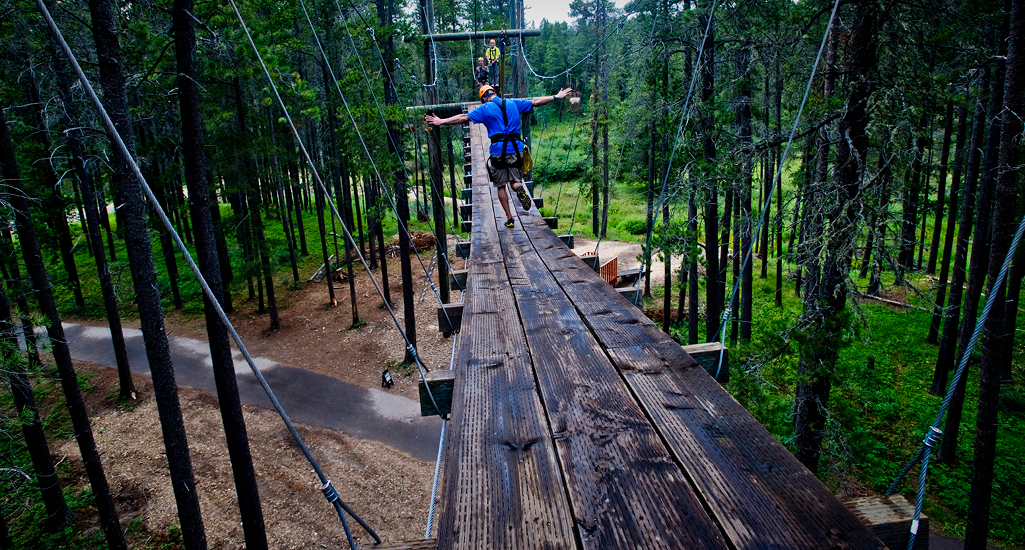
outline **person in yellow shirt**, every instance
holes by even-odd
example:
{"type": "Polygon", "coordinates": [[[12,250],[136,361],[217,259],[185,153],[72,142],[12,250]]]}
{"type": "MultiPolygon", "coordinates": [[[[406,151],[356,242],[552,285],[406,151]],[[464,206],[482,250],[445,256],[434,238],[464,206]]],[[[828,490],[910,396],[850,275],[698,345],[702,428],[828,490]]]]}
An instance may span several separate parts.
{"type": "Polygon", "coordinates": [[[498,76],[498,64],[501,54],[495,40],[491,39],[489,43],[489,47],[486,49],[485,54],[487,61],[490,74],[490,82],[497,82],[498,76]]]}

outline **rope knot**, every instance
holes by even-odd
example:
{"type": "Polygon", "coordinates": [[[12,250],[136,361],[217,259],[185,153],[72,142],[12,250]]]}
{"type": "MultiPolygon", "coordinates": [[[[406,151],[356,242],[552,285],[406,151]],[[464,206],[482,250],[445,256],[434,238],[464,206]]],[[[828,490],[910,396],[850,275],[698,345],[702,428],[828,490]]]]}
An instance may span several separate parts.
{"type": "Polygon", "coordinates": [[[923,443],[926,447],[933,448],[940,438],[942,431],[935,426],[931,426],[928,433],[923,441],[923,443]]]}
{"type": "Polygon", "coordinates": [[[366,29],[370,36],[373,38],[375,37],[375,33],[373,28],[371,27],[369,27],[366,29]]]}
{"type": "Polygon", "coordinates": [[[333,486],[330,480],[329,480],[319,488],[324,495],[327,500],[332,503],[339,500],[340,498],[337,492],[333,486]]]}

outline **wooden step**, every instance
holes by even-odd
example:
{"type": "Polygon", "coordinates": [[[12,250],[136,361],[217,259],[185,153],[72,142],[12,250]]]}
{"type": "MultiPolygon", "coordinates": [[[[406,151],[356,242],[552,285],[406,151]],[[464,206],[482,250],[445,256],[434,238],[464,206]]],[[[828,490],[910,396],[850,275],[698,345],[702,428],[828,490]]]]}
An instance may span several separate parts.
{"type": "Polygon", "coordinates": [[[466,288],[466,285],[468,270],[452,270],[450,273],[450,287],[454,290],[462,290],[466,288]]]}
{"type": "Polygon", "coordinates": [[[462,242],[456,242],[456,253],[457,257],[462,258],[468,258],[470,254],[470,241],[466,241],[462,242]]]}
{"type": "Polygon", "coordinates": [[[446,304],[437,308],[438,323],[440,332],[447,337],[452,333],[460,330],[461,326],[461,321],[463,309],[463,304],[446,304]]]}
{"type": "Polygon", "coordinates": [[[533,199],[534,204],[539,210],[544,207],[544,201],[543,197],[538,197],[533,199]]]}
{"type": "Polygon", "coordinates": [[[451,413],[452,394],[456,375],[454,370],[430,371],[425,375],[426,385],[423,379],[419,383],[419,394],[422,417],[435,416],[439,415],[444,417],[451,413]],[[430,394],[426,391],[429,386],[430,394]],[[436,402],[438,408],[433,407],[436,402]],[[433,395],[434,401],[430,400],[433,395]]]}
{"type": "Polygon", "coordinates": [[[633,287],[623,288],[616,289],[618,293],[630,302],[634,303],[637,297],[638,289],[633,287]]]}
{"type": "Polygon", "coordinates": [[[379,545],[369,544],[362,547],[363,550],[435,550],[439,547],[436,539],[425,539],[423,540],[388,543],[383,543],[379,545]]]}
{"type": "Polygon", "coordinates": [[[710,342],[705,343],[682,346],[685,351],[711,376],[723,385],[729,381],[729,372],[728,349],[720,342],[710,342]],[[722,368],[719,367],[720,350],[722,353],[722,368]]]}
{"type": "MultiPolygon", "coordinates": [[[[472,215],[472,204],[465,204],[459,206],[459,214],[461,219],[467,220],[471,219],[472,215]]],[[[468,189],[463,192],[465,197],[465,191],[472,191],[468,189]]]]}
{"type": "Polygon", "coordinates": [[[558,229],[558,218],[554,217],[543,217],[543,219],[550,229],[558,229]]]}
{"type": "Polygon", "coordinates": [[[573,249],[575,244],[574,241],[574,235],[570,234],[559,235],[559,237],[562,241],[568,248],[573,249]]]}
{"type": "Polygon", "coordinates": [[[590,253],[589,254],[579,255],[580,259],[587,265],[596,272],[597,272],[599,268],[598,257],[596,254],[590,253]]]}
{"type": "MultiPolygon", "coordinates": [[[[901,495],[862,497],[843,501],[844,506],[868,527],[889,549],[906,549],[915,507],[901,495]]],[[[920,520],[913,549],[927,550],[929,546],[929,518],[922,513],[920,520]]]]}
{"type": "Polygon", "coordinates": [[[472,229],[472,221],[470,220],[462,220],[460,226],[462,232],[469,233],[472,229]]]}

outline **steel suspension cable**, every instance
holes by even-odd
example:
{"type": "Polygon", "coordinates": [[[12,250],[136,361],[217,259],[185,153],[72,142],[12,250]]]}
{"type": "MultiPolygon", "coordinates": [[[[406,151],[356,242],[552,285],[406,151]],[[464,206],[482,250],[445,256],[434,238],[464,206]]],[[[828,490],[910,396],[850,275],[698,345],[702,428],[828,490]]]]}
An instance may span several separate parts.
{"type": "Polygon", "coordinates": [[[1018,227],[993,286],[987,295],[985,304],[946,393],[933,423],[930,427],[922,445],[913,457],[897,475],[887,491],[887,496],[894,492],[914,465],[920,460],[921,465],[914,516],[910,531],[910,537],[907,549],[911,550],[914,545],[924,499],[925,483],[932,448],[937,443],[942,432],[939,427],[942,421],[966,370],[975,346],[984,328],[985,323],[999,293],[996,289],[1001,288],[1021,240],[1025,234],[1025,218],[1023,218],[1018,227]]]}
{"type": "MultiPolygon", "coordinates": [[[[776,181],[781,180],[785,162],[790,149],[805,106],[826,44],[841,0],[835,0],[834,5],[808,79],[802,100],[795,117],[791,132],[782,155],[775,175],[776,181]]],[[[770,186],[764,206],[759,217],[748,248],[744,255],[740,270],[742,274],[747,267],[753,254],[753,248],[762,227],[766,220],[776,186],[770,186]]],[[[726,329],[729,323],[732,308],[742,277],[735,280],[728,300],[721,317],[719,329],[715,333],[719,335],[719,341],[725,341],[726,329]]],[[[721,347],[716,372],[717,380],[721,371],[724,358],[724,349],[721,347]]]]}
{"type": "MultiPolygon", "coordinates": [[[[391,131],[387,131],[387,121],[372,85],[371,84],[354,39],[347,24],[347,19],[339,3],[335,0],[335,3],[340,15],[354,53],[356,56],[367,87],[370,92],[379,115],[386,129],[387,136],[392,149],[395,153],[406,181],[409,181],[409,175],[403,161],[400,149],[394,140],[391,131]]],[[[430,283],[440,304],[444,306],[429,274],[425,267],[425,272],[430,283]]],[[[319,38],[307,13],[307,19],[317,41],[322,53],[324,53],[323,47],[319,43],[319,38]]],[[[340,95],[341,91],[333,70],[329,67],[329,71],[337,89],[340,95]]],[[[437,240],[439,237],[439,233],[434,227],[429,218],[427,221],[428,225],[437,240]]],[[[400,218],[397,204],[398,197],[395,197],[395,201],[391,201],[397,219],[400,218]]],[[[411,238],[410,243],[420,262],[423,268],[423,262],[411,238]]],[[[447,253],[441,255],[451,272],[452,267],[449,261],[447,253]]],[[[441,192],[432,185],[432,192],[437,193],[441,192]]],[[[300,0],[305,14],[306,10],[303,0],[300,0]]],[[[453,234],[458,235],[455,230],[455,226],[451,226],[453,230],[453,234]]],[[[439,199],[444,204],[443,195],[439,199]]],[[[325,55],[325,63],[329,63],[325,55]]],[[[400,223],[404,229],[406,224],[400,223]]],[[[408,230],[405,235],[410,236],[408,230]]],[[[409,197],[404,197],[407,202],[409,197]]],[[[373,36],[372,29],[371,30],[371,36],[373,36]]],[[[447,245],[443,250],[447,250],[447,245]]]]}
{"type": "MultiPolygon", "coordinates": [[[[366,154],[374,170],[385,196],[391,201],[391,204],[396,213],[397,222],[400,228],[412,243],[412,238],[404,222],[398,214],[397,204],[393,201],[388,189],[364,140],[356,122],[350,111],[347,100],[341,90],[338,82],[325,51],[306,8],[304,0],[299,0],[301,6],[304,14],[310,26],[319,50],[320,51],[327,66],[328,71],[342,100],[344,106],[352,124],[364,148],[366,154]]],[[[443,304],[429,273],[423,263],[422,259],[414,247],[414,251],[424,271],[426,276],[432,287],[439,302],[443,304]]],[[[391,306],[385,298],[383,292],[381,292],[382,299],[392,314],[395,323],[398,328],[399,325],[398,321],[391,309],[391,306]]],[[[318,182],[323,188],[323,184],[313,165],[312,159],[309,159],[310,165],[316,176],[318,182]]],[[[411,343],[403,331],[403,338],[405,338],[409,347],[413,347],[411,343]]],[[[448,312],[443,308],[442,310],[451,326],[451,321],[448,317],[448,312]]],[[[338,215],[338,220],[343,223],[343,229],[346,229],[340,215],[338,215]]],[[[305,154],[305,147],[300,143],[301,147],[305,154]]],[[[336,209],[332,200],[332,210],[336,209]]],[[[368,275],[370,273],[369,266],[367,266],[368,275]]],[[[283,101],[281,104],[283,109],[285,108],[283,101]]],[[[411,352],[411,355],[416,356],[415,352],[411,352]]],[[[430,395],[430,390],[428,387],[428,392],[430,395]]],[[[441,410],[435,407],[435,410],[441,410]]],[[[239,16],[240,21],[241,23],[241,16],[239,16]]],[[[269,72],[268,79],[270,80],[269,72]]],[[[288,117],[290,122],[291,123],[290,117],[288,117]]],[[[335,211],[336,216],[338,211],[335,211]]],[[[376,279],[374,279],[375,283],[376,286],[376,279]]]]}
{"type": "MultiPolygon", "coordinates": [[[[347,225],[338,212],[335,202],[328,192],[301,137],[257,47],[234,0],[229,0],[239,22],[258,60],[298,144],[300,150],[309,166],[315,181],[325,193],[327,199],[327,203],[331,208],[332,212],[339,221],[343,231],[355,250],[357,257],[364,266],[394,324],[405,342],[407,350],[413,358],[419,372],[421,380],[425,380],[424,366],[415,348],[402,328],[391,305],[385,297],[381,287],[362,254],[357,247],[347,225]]],[[[428,385],[427,392],[436,411],[440,410],[428,385]]],[[[357,133],[373,165],[373,160],[361,135],[357,133]]],[[[343,97],[343,103],[348,111],[348,106],[343,97]]]]}
{"type": "MultiPolygon", "coordinates": [[[[701,60],[703,56],[704,48],[712,23],[717,0],[713,0],[709,10],[708,21],[698,53],[699,65],[694,69],[685,102],[678,129],[670,154],[659,197],[658,206],[653,214],[652,222],[648,229],[642,260],[641,273],[650,268],[650,246],[654,227],[665,198],[665,193],[672,165],[677,147],[684,128],[689,123],[690,115],[690,104],[693,94],[692,94],[699,70],[703,67],[701,60]]],[[[639,302],[640,295],[639,288],[640,281],[644,277],[638,277],[634,301],[635,307],[639,302]]]]}
{"type": "MultiPolygon", "coordinates": [[[[644,60],[641,73],[638,75],[635,86],[630,87],[633,91],[634,100],[634,105],[631,111],[637,108],[639,103],[636,99],[638,96],[637,92],[640,88],[640,84],[647,72],[648,66],[648,56],[653,42],[652,41],[657,21],[657,9],[656,14],[652,19],[652,24],[645,50],[644,60]]],[[[610,198],[614,191],[625,151],[627,141],[626,137],[630,134],[634,121],[634,117],[627,117],[628,124],[624,131],[622,145],[609,192],[610,198]]],[[[595,255],[599,254],[600,246],[605,237],[605,231],[602,231],[595,248],[595,255]]],[[[608,220],[608,208],[603,212],[602,227],[606,229],[608,220]]],[[[643,277],[639,276],[638,280],[643,277]]],[[[607,81],[607,74],[605,78],[607,81]]]]}
{"type": "Polygon", "coordinates": [[[169,232],[200,285],[205,296],[223,323],[289,431],[321,481],[320,489],[329,502],[334,506],[343,526],[350,548],[356,550],[355,543],[345,516],[346,512],[354,519],[380,544],[381,539],[339,496],[331,481],[327,477],[287,415],[259,368],[255,364],[244,343],[213,293],[205,278],[155,196],[113,123],[69,46],[42,0],[36,0],[37,7],[70,63],[90,100],[96,108],[113,144],[130,168],[134,176],[138,180],[147,199],[164,226],[169,232]]]}

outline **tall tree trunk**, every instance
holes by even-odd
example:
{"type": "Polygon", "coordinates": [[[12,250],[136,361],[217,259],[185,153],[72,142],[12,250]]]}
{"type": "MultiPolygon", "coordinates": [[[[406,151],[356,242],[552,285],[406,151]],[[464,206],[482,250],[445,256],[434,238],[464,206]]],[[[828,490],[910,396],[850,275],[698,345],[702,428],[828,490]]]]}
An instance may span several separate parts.
{"type": "Polygon", "coordinates": [[[64,498],[47,442],[38,408],[32,390],[28,376],[22,365],[15,328],[9,302],[5,293],[0,286],[0,356],[4,361],[16,410],[19,415],[22,433],[32,462],[36,481],[40,489],[46,515],[45,525],[49,532],[59,532],[69,524],[73,515],[64,498]]]}
{"type": "Polygon", "coordinates": [[[1007,50],[998,170],[991,242],[993,259],[990,263],[987,278],[987,296],[994,296],[993,305],[985,325],[980,378],[972,476],[965,540],[965,550],[985,550],[989,531],[990,509],[996,448],[1000,391],[1000,382],[1003,372],[1004,321],[1003,317],[1005,289],[995,283],[1015,232],[1019,190],[1018,178],[1021,158],[1020,147],[1020,136],[1023,130],[1023,91],[1025,84],[1024,44],[1025,34],[1025,0],[1011,0],[1010,20],[1007,50]]]}
{"type": "MultiPolygon", "coordinates": [[[[954,365],[959,364],[965,352],[978,317],[978,309],[990,261],[993,196],[1001,130],[1000,112],[1003,106],[1003,93],[1004,67],[1002,61],[997,60],[993,78],[986,151],[984,155],[980,179],[971,256],[969,263],[967,287],[964,294],[963,316],[958,331],[958,342],[954,365]]],[[[957,445],[966,387],[966,377],[962,377],[962,381],[956,388],[948,408],[942,444],[951,446],[953,453],[957,445]]]]}
{"type": "MultiPolygon", "coordinates": [[[[117,192],[115,200],[124,223],[123,230],[141,323],[141,327],[151,373],[172,484],[185,547],[190,550],[205,549],[207,546],[171,358],[154,267],[141,185],[134,176],[129,165],[129,160],[116,148],[114,181],[117,192]]],[[[105,106],[130,155],[134,156],[134,134],[127,100],[120,48],[115,30],[114,12],[111,0],[90,0],[89,5],[105,106]]],[[[115,520],[112,526],[120,538],[120,530],[115,520]]]]}
{"type": "MultiPolygon", "coordinates": [[[[42,200],[48,221],[56,235],[63,266],[68,278],[68,283],[72,291],[76,307],[80,311],[86,309],[77,267],[72,249],[72,238],[67,219],[67,205],[60,191],[61,185],[55,172],[47,166],[41,169],[42,183],[50,191],[42,200]]],[[[25,82],[29,97],[35,107],[31,108],[31,124],[36,130],[33,134],[39,148],[39,158],[48,157],[53,149],[48,136],[48,132],[41,113],[42,103],[36,81],[34,70],[30,66],[26,73],[28,77],[25,82]]]]}
{"type": "MultiPolygon", "coordinates": [[[[928,335],[928,342],[932,344],[939,344],[939,331],[943,314],[943,309],[946,298],[947,283],[950,270],[950,263],[959,203],[958,204],[962,169],[964,162],[964,147],[967,122],[967,109],[962,105],[958,111],[958,123],[955,141],[955,151],[951,185],[947,227],[944,238],[944,244],[940,268],[940,273],[936,297],[935,308],[928,335]]],[[[941,186],[945,181],[947,159],[941,157],[941,186]]],[[[949,143],[944,147],[944,153],[948,152],[949,143]]],[[[949,137],[945,135],[945,143],[949,141],[949,137]]],[[[938,218],[937,227],[941,224],[938,218]]],[[[934,234],[934,241],[938,237],[934,234]]]]}
{"type": "Polygon", "coordinates": [[[44,315],[48,333],[52,346],[52,353],[58,372],[75,435],[90,484],[108,546],[116,550],[127,550],[108,484],[94,439],[87,410],[82,396],[57,308],[55,303],[32,220],[29,214],[29,200],[25,192],[8,128],[8,122],[4,114],[5,106],[0,104],[0,168],[9,191],[6,198],[14,210],[16,226],[24,260],[41,310],[44,315]]]}
{"type": "MultiPolygon", "coordinates": [[[[740,211],[740,226],[736,229],[740,236],[740,247],[735,250],[735,256],[743,263],[743,257],[752,245],[752,215],[751,188],[753,181],[754,155],[752,139],[753,133],[752,126],[751,97],[752,89],[749,75],[750,53],[746,47],[738,51],[737,67],[739,82],[735,120],[739,130],[741,154],[741,164],[738,187],[740,211]]],[[[742,267],[740,293],[740,339],[745,342],[750,341],[751,336],[753,273],[753,266],[749,263],[742,267]]]]}
{"type": "Polygon", "coordinates": [[[326,282],[329,300],[329,305],[333,307],[337,304],[334,291],[334,279],[328,251],[324,216],[325,204],[325,198],[321,189],[315,185],[315,195],[318,226],[320,237],[325,274],[324,279],[326,282]]]}
{"type": "Polygon", "coordinates": [[[116,261],[116,252],[114,240],[114,233],[111,228],[108,209],[103,188],[102,171],[97,170],[97,179],[100,183],[96,188],[97,202],[98,210],[100,214],[100,223],[105,231],[110,255],[110,262],[116,261]]]}
{"type": "Polygon", "coordinates": [[[840,349],[840,335],[847,328],[844,313],[847,297],[847,283],[861,211],[860,178],[868,147],[867,127],[869,120],[867,105],[872,89],[868,75],[877,63],[875,36],[878,23],[875,3],[870,0],[854,0],[855,14],[848,46],[850,54],[849,70],[851,77],[846,111],[839,123],[840,134],[847,137],[838,143],[834,182],[830,191],[838,197],[837,203],[825,213],[829,223],[822,259],[817,253],[808,260],[817,263],[821,276],[820,281],[807,286],[804,301],[804,323],[816,336],[800,347],[797,385],[794,405],[795,443],[798,459],[813,472],[817,471],[834,368],[840,349]]]}
{"type": "MultiPolygon", "coordinates": [[[[940,158],[937,187],[937,198],[932,238],[926,273],[931,274],[935,273],[941,235],[946,195],[946,183],[951,139],[953,132],[954,105],[952,99],[947,102],[944,120],[944,129],[940,153],[940,158]]],[[[935,333],[929,342],[935,344],[935,333]]]]}
{"type": "Polygon", "coordinates": [[[701,120],[701,132],[703,147],[703,159],[709,168],[704,175],[706,179],[704,220],[705,232],[706,282],[706,341],[714,341],[720,318],[722,289],[720,288],[723,283],[719,278],[718,237],[718,183],[712,179],[717,154],[715,142],[712,135],[714,127],[714,88],[715,34],[706,14],[697,18],[701,29],[708,28],[702,52],[702,82],[701,99],[704,110],[701,120]]]}
{"type": "MultiPolygon", "coordinates": [[[[198,90],[198,77],[194,53],[196,41],[192,17],[193,0],[173,0],[173,22],[177,79],[182,131],[183,171],[188,191],[196,253],[200,270],[216,300],[223,305],[224,294],[221,282],[221,268],[213,232],[205,160],[203,128],[198,90]]],[[[268,547],[256,477],[243,416],[227,329],[210,300],[204,296],[204,310],[211,358],[219,406],[237,494],[246,548],[252,550],[264,550],[268,547]]],[[[244,141],[248,141],[243,108],[240,112],[240,130],[244,141]]]]}
{"type": "Polygon", "coordinates": [[[291,160],[289,165],[294,181],[288,188],[289,193],[287,197],[290,207],[293,211],[296,217],[296,228],[299,235],[300,249],[300,255],[304,257],[309,255],[306,239],[306,233],[304,227],[304,223],[300,191],[301,183],[301,178],[299,170],[294,160],[291,160]]]}
{"type": "Polygon", "coordinates": [[[276,138],[275,121],[271,116],[269,122],[271,140],[272,156],[272,160],[274,169],[273,180],[275,183],[275,193],[279,207],[279,216],[281,220],[291,265],[293,277],[293,282],[298,283],[299,277],[295,247],[294,238],[291,226],[291,218],[281,181],[281,170],[279,166],[276,143],[276,138]]]}
{"type": "MultiPolygon", "coordinates": [[[[992,74],[990,68],[984,67],[982,73],[980,93],[976,103],[965,171],[964,191],[958,213],[958,235],[952,268],[949,299],[944,318],[939,347],[930,393],[934,395],[945,395],[947,391],[947,379],[949,371],[954,367],[958,328],[959,326],[969,246],[975,215],[976,190],[981,160],[981,149],[984,136],[986,117],[986,106],[992,74]]],[[[956,441],[952,445],[945,436],[941,441],[939,457],[942,461],[951,463],[956,460],[956,441]]]]}
{"type": "Polygon", "coordinates": [[[119,376],[119,400],[134,400],[136,395],[125,344],[116,296],[111,279],[100,229],[99,214],[90,174],[85,165],[85,148],[82,141],[82,132],[78,121],[77,110],[66,75],[63,58],[57,45],[52,44],[55,75],[62,100],[62,108],[67,118],[67,133],[75,179],[82,194],[82,200],[90,245],[95,263],[113,348],[119,376]]]}

